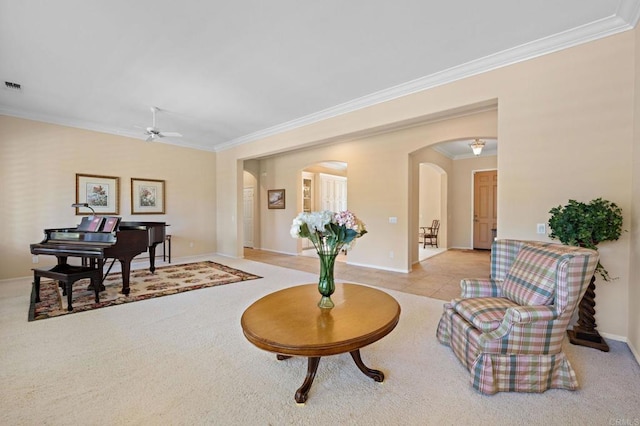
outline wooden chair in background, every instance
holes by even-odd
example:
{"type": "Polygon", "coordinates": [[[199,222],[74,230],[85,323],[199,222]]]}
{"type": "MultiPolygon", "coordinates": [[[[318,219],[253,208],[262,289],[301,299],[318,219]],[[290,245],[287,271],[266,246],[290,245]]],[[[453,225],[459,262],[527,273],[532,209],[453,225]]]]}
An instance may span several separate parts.
{"type": "Polygon", "coordinates": [[[426,248],[427,245],[438,248],[438,233],[440,225],[440,220],[433,220],[431,227],[421,227],[422,231],[420,235],[423,240],[423,248],[426,248]]]}

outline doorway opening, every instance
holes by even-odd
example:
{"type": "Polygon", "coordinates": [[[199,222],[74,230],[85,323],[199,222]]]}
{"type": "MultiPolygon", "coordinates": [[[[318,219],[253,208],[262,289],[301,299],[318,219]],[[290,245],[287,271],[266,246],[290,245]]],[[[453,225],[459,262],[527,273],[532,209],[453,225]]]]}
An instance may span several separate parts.
{"type": "Polygon", "coordinates": [[[256,228],[259,222],[259,208],[257,200],[258,182],[256,176],[245,170],[243,174],[243,247],[248,248],[255,248],[259,242],[257,239],[256,228]]]}
{"type": "MultiPolygon", "coordinates": [[[[301,198],[299,202],[299,211],[308,212],[326,210],[337,212],[347,210],[347,181],[347,163],[339,161],[323,161],[305,167],[301,172],[301,179],[299,183],[301,190],[301,198]]],[[[313,244],[307,239],[300,239],[298,250],[299,254],[312,257],[317,256],[313,244]]],[[[339,256],[337,260],[343,260],[343,256],[339,256]]]]}
{"type": "Polygon", "coordinates": [[[445,251],[447,246],[446,237],[446,194],[447,176],[445,171],[440,167],[432,163],[419,163],[419,187],[418,220],[421,231],[419,240],[418,257],[418,261],[422,261],[445,251]],[[425,244],[423,233],[434,224],[434,220],[439,222],[439,228],[437,232],[437,236],[428,240],[429,244],[425,244]]]}
{"type": "Polygon", "coordinates": [[[482,137],[486,144],[480,155],[475,155],[469,145],[474,138],[455,139],[426,146],[410,154],[412,165],[410,180],[411,186],[409,238],[412,264],[418,263],[433,253],[424,252],[423,240],[420,236],[420,227],[431,226],[433,219],[440,219],[440,228],[437,247],[448,250],[454,249],[467,250],[483,247],[490,249],[493,238],[497,235],[497,139],[482,137]],[[475,196],[473,178],[476,173],[486,171],[496,173],[491,179],[492,185],[481,190],[490,192],[491,197],[475,196]],[[478,221],[483,227],[483,245],[474,245],[474,215],[478,217],[478,221]],[[434,182],[438,182],[438,172],[440,177],[440,214],[438,217],[437,202],[438,198],[432,195],[437,194],[438,188],[433,189],[434,182]],[[480,223],[479,218],[490,214],[489,224],[480,223]],[[432,210],[424,207],[425,200],[430,203],[432,210]],[[482,203],[477,209],[474,202],[482,203]]]}

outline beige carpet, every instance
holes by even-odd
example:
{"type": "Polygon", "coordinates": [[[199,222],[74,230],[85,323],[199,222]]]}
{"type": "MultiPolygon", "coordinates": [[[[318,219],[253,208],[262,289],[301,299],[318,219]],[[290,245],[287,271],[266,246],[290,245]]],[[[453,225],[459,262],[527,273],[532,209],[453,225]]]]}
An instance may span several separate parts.
{"type": "Polygon", "coordinates": [[[321,425],[427,425],[434,424],[495,425],[510,424],[598,425],[637,424],[640,418],[640,368],[624,343],[611,342],[611,353],[568,345],[566,349],[582,388],[576,392],[553,390],[540,394],[513,394],[481,395],[470,387],[467,373],[448,349],[437,342],[435,332],[443,301],[391,291],[403,308],[399,324],[387,337],[361,350],[365,364],[383,371],[387,377],[383,383],[376,383],[357,370],[349,354],[323,358],[306,405],[295,404],[294,391],[301,385],[306,371],[306,360],[297,358],[277,362],[274,355],[254,347],[244,337],[239,324],[243,310],[258,298],[278,289],[316,280],[316,275],[243,260],[214,258],[210,259],[261,276],[261,280],[211,288],[43,321],[27,322],[24,308],[29,302],[30,286],[29,279],[0,282],[0,425],[63,424],[118,424],[321,425]]]}

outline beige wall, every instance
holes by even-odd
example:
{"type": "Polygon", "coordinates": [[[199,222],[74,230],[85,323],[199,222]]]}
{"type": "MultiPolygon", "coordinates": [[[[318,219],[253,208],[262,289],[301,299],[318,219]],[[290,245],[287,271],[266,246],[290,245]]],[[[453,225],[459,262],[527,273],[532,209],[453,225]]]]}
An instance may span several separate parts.
{"type": "MultiPolygon", "coordinates": [[[[507,81],[519,74],[519,84],[509,84],[510,91],[499,97],[498,214],[498,232],[501,237],[540,239],[535,233],[535,223],[547,222],[549,209],[573,199],[585,201],[600,197],[613,201],[622,208],[625,216],[625,227],[629,229],[632,197],[631,186],[631,154],[633,131],[633,81],[633,34],[629,32],[500,70],[496,75],[507,81]]],[[[630,243],[629,234],[624,234],[619,241],[602,243],[599,247],[602,263],[618,280],[609,283],[597,282],[597,323],[601,331],[617,336],[628,336],[628,314],[630,243]]]]}
{"type": "MultiPolygon", "coordinates": [[[[409,201],[417,188],[418,168],[410,154],[423,147],[459,136],[498,137],[498,235],[503,238],[546,239],[536,233],[536,223],[547,223],[550,209],[573,198],[586,201],[600,197],[616,202],[624,211],[626,229],[631,228],[633,119],[635,71],[635,30],[624,33],[400,98],[218,153],[218,163],[233,164],[238,159],[254,158],[302,148],[306,150],[268,159],[264,165],[269,168],[268,186],[278,184],[295,193],[295,174],[304,164],[334,157],[349,162],[349,207],[367,222],[371,232],[365,236],[368,243],[357,246],[350,258],[353,262],[394,270],[407,270],[410,266],[413,229],[418,226],[417,210],[409,201]],[[369,137],[359,137],[365,129],[377,129],[423,118],[446,116],[447,110],[458,114],[465,107],[494,102],[497,106],[497,124],[489,119],[462,129],[446,121],[369,137]],[[322,148],[307,149],[315,143],[340,141],[341,136],[350,141],[322,148]],[[398,225],[388,224],[389,216],[398,216],[398,225]],[[339,151],[339,156],[327,155],[339,151]]],[[[630,318],[628,302],[630,287],[631,233],[626,233],[619,241],[602,244],[600,250],[603,263],[619,279],[611,283],[597,283],[597,321],[602,333],[620,337],[628,336],[630,318]]],[[[269,236],[261,242],[291,253],[295,248],[284,229],[295,213],[291,211],[266,211],[269,236]]],[[[234,203],[230,201],[219,208],[218,244],[227,254],[240,255],[237,244],[220,245],[238,239],[230,219],[235,214],[234,203]]],[[[232,168],[218,172],[219,194],[238,193],[239,188],[233,177],[237,170],[232,168]]],[[[468,245],[469,237],[449,234],[449,245],[468,245]]],[[[449,186],[449,200],[458,194],[453,181],[449,186]]]]}
{"type": "MultiPolygon", "coordinates": [[[[33,265],[29,245],[42,240],[44,228],[76,226],[81,219],[70,206],[75,201],[75,173],[120,177],[120,216],[125,220],[164,221],[171,225],[167,231],[172,234],[172,255],[176,257],[215,252],[215,154],[163,144],[148,143],[140,140],[4,116],[0,116],[0,195],[2,199],[0,214],[0,279],[28,276],[33,265]],[[166,180],[166,215],[130,215],[130,177],[166,180]]],[[[38,268],[55,264],[55,256],[39,256],[38,268]]]]}
{"type": "Polygon", "coordinates": [[[638,309],[638,301],[640,301],[640,30],[635,30],[635,94],[634,110],[633,163],[632,212],[630,221],[626,223],[626,229],[630,229],[630,268],[629,273],[630,281],[628,303],[628,310],[629,314],[628,321],[629,325],[628,340],[636,358],[640,360],[640,309],[638,309]]]}

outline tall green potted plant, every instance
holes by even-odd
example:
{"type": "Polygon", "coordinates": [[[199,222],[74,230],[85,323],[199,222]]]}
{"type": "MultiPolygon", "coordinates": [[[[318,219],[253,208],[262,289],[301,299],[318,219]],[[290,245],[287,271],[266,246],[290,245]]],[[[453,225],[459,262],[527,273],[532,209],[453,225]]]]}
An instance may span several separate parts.
{"type": "MultiPolygon", "coordinates": [[[[623,222],[622,211],[616,204],[609,201],[598,198],[586,203],[571,200],[564,206],[555,207],[550,210],[551,217],[549,221],[549,226],[551,230],[550,238],[559,240],[564,244],[590,248],[596,250],[599,242],[617,240],[621,235],[623,222]]],[[[579,305],[579,315],[577,324],[573,330],[567,330],[571,343],[607,351],[609,347],[596,329],[595,314],[595,273],[579,305]]],[[[607,282],[613,279],[599,261],[596,271],[607,282]]]]}

